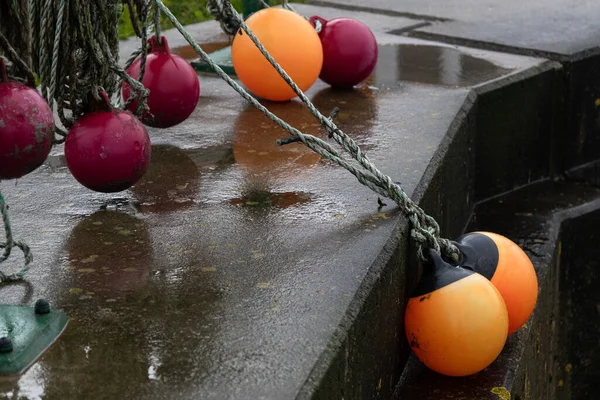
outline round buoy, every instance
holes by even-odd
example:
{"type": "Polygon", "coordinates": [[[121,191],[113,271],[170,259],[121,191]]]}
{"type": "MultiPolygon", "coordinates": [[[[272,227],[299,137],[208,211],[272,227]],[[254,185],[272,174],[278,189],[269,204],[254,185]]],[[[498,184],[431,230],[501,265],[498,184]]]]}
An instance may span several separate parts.
{"type": "Polygon", "coordinates": [[[448,376],[465,376],[475,374],[490,365],[499,355],[507,340],[508,316],[505,304],[498,290],[484,277],[467,269],[451,266],[443,260],[437,252],[430,251],[430,261],[424,264],[424,273],[417,287],[409,299],[405,315],[405,334],[414,353],[429,369],[448,376]]]}
{"type": "MultiPolygon", "coordinates": [[[[155,35],[147,40],[151,47],[146,59],[146,65],[142,83],[150,92],[148,99],[149,114],[142,115],[142,122],[150,127],[165,128],[172,127],[186,120],[192,113],[198,104],[200,93],[200,86],[198,77],[192,66],[183,58],[170,52],[166,37],[161,37],[160,43],[155,35]]],[[[127,70],[128,75],[137,80],[140,74],[141,61],[139,57],[127,70]]],[[[125,82],[122,91],[124,100],[127,101],[131,95],[131,87],[125,82]]],[[[129,111],[135,111],[137,107],[137,101],[132,101],[128,107],[129,111]]]]}
{"type": "Polygon", "coordinates": [[[354,19],[346,18],[337,18],[329,20],[316,16],[312,16],[309,21],[316,26],[320,24],[320,31],[319,36],[322,42],[324,58],[320,78],[325,82],[334,87],[352,87],[364,81],[373,71],[377,63],[378,55],[378,44],[372,31],[363,23],[354,19]]]}
{"type": "Polygon", "coordinates": [[[15,81],[8,80],[5,63],[0,58],[0,179],[14,179],[19,178],[33,171],[43,164],[51,150],[55,127],[52,110],[42,96],[34,89],[15,81]]]}
{"type": "Polygon", "coordinates": [[[89,189],[100,192],[118,192],[129,188],[143,176],[150,160],[151,152],[150,139],[143,124],[132,113],[111,107],[106,93],[101,93],[104,109],[91,112],[84,115],[70,129],[65,142],[65,160],[70,171],[76,180],[89,189]]]}
{"type": "MultiPolygon", "coordinates": [[[[308,90],[318,79],[323,63],[323,49],[319,37],[314,28],[306,19],[294,12],[285,9],[271,8],[265,8],[251,15],[246,22],[249,28],[271,55],[302,91],[308,90]]],[[[240,28],[233,41],[232,48],[232,59],[235,71],[239,79],[254,95],[270,101],[287,101],[297,96],[291,88],[262,54],[245,32],[240,28]]]]}
{"type": "Polygon", "coordinates": [[[463,256],[461,266],[470,268],[490,280],[498,290],[504,299],[509,314],[509,334],[515,333],[528,320],[536,305],[538,293],[538,283],[536,273],[531,261],[522,249],[512,241],[505,237],[494,233],[484,232],[473,232],[460,237],[456,242],[463,256]]]}

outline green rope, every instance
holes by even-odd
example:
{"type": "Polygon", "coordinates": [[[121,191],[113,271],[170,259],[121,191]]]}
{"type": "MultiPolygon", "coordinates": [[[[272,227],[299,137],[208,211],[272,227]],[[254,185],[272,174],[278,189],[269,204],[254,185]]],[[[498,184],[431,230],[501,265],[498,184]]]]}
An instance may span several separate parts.
{"type": "MultiPolygon", "coordinates": [[[[411,236],[418,245],[418,254],[421,259],[426,259],[426,250],[430,248],[441,253],[450,260],[456,262],[460,259],[458,249],[447,239],[440,237],[440,228],[436,221],[410,199],[398,184],[394,183],[390,177],[381,173],[360,149],[354,140],[337,127],[333,121],[335,110],[329,118],[322,115],[307,97],[272,57],[251,31],[238,13],[228,0],[222,0],[224,4],[229,7],[228,13],[233,17],[271,64],[294,91],[311,112],[327,130],[332,138],[366,171],[362,171],[343,158],[338,151],[322,140],[311,135],[302,133],[272,113],[224,72],[200,47],[161,0],[154,0],[161,10],[169,19],[192,47],[207,64],[224,80],[245,99],[262,112],[271,120],[291,134],[295,141],[299,141],[319,154],[343,167],[355,176],[358,181],[380,195],[390,198],[396,202],[403,212],[407,215],[411,225],[411,236]]],[[[290,143],[290,140],[280,140],[279,145],[290,143]]]]}
{"type": "MultiPolygon", "coordinates": [[[[100,91],[106,92],[116,104],[120,104],[122,82],[127,82],[132,88],[132,97],[121,107],[126,108],[132,101],[137,100],[138,106],[135,112],[138,116],[148,111],[147,100],[149,92],[140,82],[145,71],[146,47],[140,54],[142,61],[140,79],[133,80],[118,63],[119,54],[118,19],[123,9],[123,3],[127,3],[135,31],[145,44],[148,33],[147,24],[152,0],[107,0],[101,1],[75,0],[29,0],[27,10],[32,30],[31,36],[34,49],[34,56],[30,66],[39,73],[42,96],[52,105],[56,103],[61,124],[68,129],[86,110],[90,94],[98,100],[100,91]]],[[[63,142],[66,132],[56,131],[63,139],[56,139],[55,143],[63,142]]]]}
{"type": "Polygon", "coordinates": [[[60,0],[59,4],[59,8],[57,16],[57,21],[55,31],[53,47],[53,54],[51,66],[51,70],[49,90],[48,97],[50,99],[54,99],[57,81],[58,57],[61,39],[61,32],[63,25],[63,21],[65,6],[65,0],[60,0]]]}
{"type": "Polygon", "coordinates": [[[0,249],[4,249],[3,254],[0,255],[0,264],[8,259],[14,247],[18,247],[23,253],[25,260],[25,264],[18,272],[8,275],[1,271],[0,272],[0,282],[12,282],[21,280],[30,268],[30,264],[33,259],[33,255],[28,246],[24,243],[13,239],[11,226],[9,221],[8,210],[5,200],[1,192],[0,193],[0,215],[1,213],[5,234],[5,242],[0,242],[0,249]]]}

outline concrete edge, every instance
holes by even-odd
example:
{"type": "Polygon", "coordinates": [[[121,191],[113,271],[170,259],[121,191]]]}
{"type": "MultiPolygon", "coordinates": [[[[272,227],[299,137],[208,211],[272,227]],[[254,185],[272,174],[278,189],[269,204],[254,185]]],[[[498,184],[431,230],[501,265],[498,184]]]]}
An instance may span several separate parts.
{"type": "Polygon", "coordinates": [[[304,3],[317,6],[337,8],[344,10],[362,12],[366,12],[391,16],[403,17],[417,20],[433,22],[443,22],[452,21],[452,19],[441,17],[406,12],[402,12],[390,10],[386,10],[365,6],[347,5],[321,0],[309,0],[304,3]]]}
{"type": "Polygon", "coordinates": [[[564,54],[553,52],[539,50],[531,48],[512,46],[493,42],[457,37],[441,34],[417,30],[404,33],[406,36],[433,41],[437,41],[449,44],[485,50],[524,56],[529,56],[548,59],[562,63],[569,62],[575,62],[590,57],[600,55],[600,46],[595,47],[570,54],[564,54]]]}

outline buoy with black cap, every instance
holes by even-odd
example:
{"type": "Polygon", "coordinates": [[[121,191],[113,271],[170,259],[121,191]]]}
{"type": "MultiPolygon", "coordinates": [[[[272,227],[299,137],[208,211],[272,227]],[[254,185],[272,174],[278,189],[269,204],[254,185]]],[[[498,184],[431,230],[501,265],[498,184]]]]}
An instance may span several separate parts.
{"type": "Polygon", "coordinates": [[[423,274],[418,285],[409,299],[405,314],[405,332],[409,343],[416,356],[429,368],[443,375],[459,377],[475,374],[490,365],[498,356],[506,343],[509,323],[508,314],[503,298],[493,284],[483,276],[471,270],[446,263],[437,251],[430,249],[428,262],[423,263],[423,274]]]}
{"type": "Polygon", "coordinates": [[[481,231],[468,233],[460,237],[454,243],[461,253],[462,259],[459,266],[471,269],[489,279],[499,291],[505,302],[509,317],[509,335],[514,333],[524,325],[531,315],[536,305],[538,294],[538,285],[537,276],[533,264],[525,252],[515,243],[509,239],[499,234],[481,231]]]}

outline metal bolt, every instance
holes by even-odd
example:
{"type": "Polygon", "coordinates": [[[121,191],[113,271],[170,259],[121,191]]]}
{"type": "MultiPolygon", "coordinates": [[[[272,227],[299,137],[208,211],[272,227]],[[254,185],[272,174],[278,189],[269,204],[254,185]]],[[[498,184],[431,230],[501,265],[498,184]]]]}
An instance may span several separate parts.
{"type": "Polygon", "coordinates": [[[13,345],[11,339],[7,337],[1,337],[0,340],[0,353],[9,353],[13,351],[13,345]]]}
{"type": "Polygon", "coordinates": [[[35,309],[35,314],[42,315],[50,313],[50,306],[49,302],[43,299],[38,299],[35,304],[34,311],[35,309]]]}

